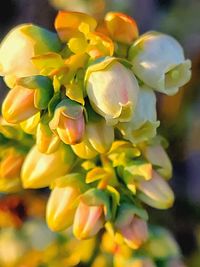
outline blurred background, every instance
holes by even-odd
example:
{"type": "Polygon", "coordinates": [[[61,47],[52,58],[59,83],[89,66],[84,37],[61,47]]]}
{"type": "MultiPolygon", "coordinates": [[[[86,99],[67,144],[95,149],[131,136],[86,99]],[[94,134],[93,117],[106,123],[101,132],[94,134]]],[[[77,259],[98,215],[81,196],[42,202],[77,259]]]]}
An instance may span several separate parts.
{"type": "MultiPolygon", "coordinates": [[[[74,10],[88,13],[94,15],[97,19],[101,20],[107,11],[119,11],[127,13],[135,19],[138,24],[141,34],[149,30],[155,30],[167,33],[173,36],[181,43],[184,48],[186,56],[192,60],[193,68],[192,66],[193,73],[191,81],[176,95],[171,97],[163,95],[158,95],[158,115],[161,122],[159,133],[168,139],[169,143],[168,152],[173,163],[174,171],[173,179],[171,183],[176,195],[176,201],[174,207],[168,211],[159,211],[151,210],[152,218],[149,219],[154,223],[157,223],[167,227],[172,231],[182,250],[187,266],[192,267],[196,267],[200,266],[200,25],[199,21],[200,7],[200,0],[72,0],[1,0],[0,17],[0,40],[11,28],[21,23],[30,22],[53,30],[53,22],[58,9],[69,10],[74,10]]],[[[27,196],[20,200],[14,201],[15,205],[16,218],[20,220],[25,220],[27,214],[32,216],[33,211],[27,210],[28,204],[31,200],[27,196]]],[[[38,199],[35,207],[37,216],[42,217],[44,205],[41,195],[38,199]]],[[[7,91],[2,80],[0,80],[1,91],[0,89],[1,102],[7,91]]],[[[0,211],[4,207],[5,204],[0,203],[0,211]]],[[[0,236],[0,258],[2,253],[0,236]]],[[[48,238],[53,238],[50,234],[48,238]]]]}

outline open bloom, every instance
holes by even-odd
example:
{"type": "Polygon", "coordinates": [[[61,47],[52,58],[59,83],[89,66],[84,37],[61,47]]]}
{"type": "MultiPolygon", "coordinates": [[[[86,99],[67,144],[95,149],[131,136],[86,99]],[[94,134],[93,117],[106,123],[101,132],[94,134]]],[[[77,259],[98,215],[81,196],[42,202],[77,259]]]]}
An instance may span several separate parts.
{"type": "Polygon", "coordinates": [[[114,58],[108,58],[100,63],[94,64],[90,66],[87,70],[85,79],[86,83],[86,90],[91,104],[94,110],[99,114],[104,117],[107,123],[113,125],[120,121],[120,122],[129,121],[135,108],[137,101],[139,89],[138,83],[133,73],[123,65],[114,58]]]}
{"type": "Polygon", "coordinates": [[[58,150],[53,153],[49,154],[40,153],[36,146],[33,147],[28,154],[24,162],[21,175],[24,188],[39,188],[49,186],[52,182],[54,180],[59,177],[64,175],[70,171],[74,162],[74,155],[69,146],[61,145],[58,150]]]}
{"type": "Polygon", "coordinates": [[[83,112],[83,107],[79,104],[76,102],[69,99],[63,99],[57,106],[54,115],[53,119],[50,121],[49,125],[52,130],[56,132],[62,141],[66,144],[72,144],[70,145],[76,144],[81,142],[84,135],[85,129],[85,124],[83,112]]]}
{"type": "Polygon", "coordinates": [[[97,234],[99,230],[103,227],[104,223],[103,205],[95,206],[90,206],[81,201],[76,211],[73,226],[73,232],[75,236],[79,239],[86,239],[91,237],[97,234]]]}
{"type": "Polygon", "coordinates": [[[118,124],[117,127],[121,132],[125,139],[129,140],[130,141],[135,144],[136,143],[146,141],[152,138],[156,135],[156,130],[159,125],[159,121],[157,121],[156,102],[156,98],[155,94],[150,88],[146,87],[142,86],[144,87],[141,87],[139,93],[139,97],[134,114],[133,114],[131,119],[130,122],[123,122],[118,124]]]}
{"type": "Polygon", "coordinates": [[[153,171],[151,179],[146,181],[147,180],[139,181],[137,185],[138,193],[138,198],[150,206],[159,209],[166,209],[170,208],[173,204],[174,200],[174,196],[173,192],[166,181],[157,173],[153,171]]]}
{"type": "Polygon", "coordinates": [[[133,71],[137,77],[150,87],[160,92],[164,93],[168,95],[172,95],[178,92],[179,88],[185,84],[190,80],[191,74],[191,60],[185,60],[183,50],[179,43],[172,37],[165,34],[160,33],[156,32],[150,32],[143,35],[137,39],[135,43],[131,47],[129,53],[129,59],[132,63],[133,67],[133,71]]]}
{"type": "Polygon", "coordinates": [[[32,57],[52,51],[57,52],[61,50],[61,44],[56,34],[40,27],[30,24],[24,24],[16,27],[9,32],[2,42],[0,48],[0,76],[6,76],[21,77],[30,76],[38,74],[38,71],[31,61],[32,57]]]}

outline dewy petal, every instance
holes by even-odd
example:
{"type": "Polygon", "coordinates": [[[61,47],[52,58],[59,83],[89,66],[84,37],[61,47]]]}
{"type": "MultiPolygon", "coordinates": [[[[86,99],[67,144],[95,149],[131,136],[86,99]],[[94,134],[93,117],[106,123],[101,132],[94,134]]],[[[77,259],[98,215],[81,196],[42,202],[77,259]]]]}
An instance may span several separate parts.
{"type": "Polygon", "coordinates": [[[110,12],[106,14],[105,19],[106,24],[108,31],[110,35],[113,40],[127,44],[131,44],[138,36],[138,28],[136,23],[135,20],[125,14],[121,13],[114,12],[110,12]]]}
{"type": "Polygon", "coordinates": [[[96,72],[90,72],[87,82],[86,87],[87,93],[91,104],[94,110],[106,119],[109,124],[115,124],[119,121],[129,121],[134,110],[137,100],[139,89],[137,81],[135,77],[131,72],[131,71],[118,62],[114,62],[106,67],[104,70],[94,71],[96,72]],[[127,113],[122,112],[124,108],[127,109],[127,113]],[[128,114],[128,116],[124,115],[128,114]]]}
{"type": "Polygon", "coordinates": [[[38,112],[38,110],[34,105],[34,96],[35,90],[25,88],[21,86],[16,86],[15,88],[10,90],[3,102],[2,107],[2,113],[5,120],[11,123],[18,123],[23,121],[31,117],[38,112]]]}
{"type": "Polygon", "coordinates": [[[118,123],[117,127],[121,132],[125,139],[129,140],[130,141],[135,144],[143,141],[147,141],[148,139],[153,138],[156,134],[156,129],[159,125],[159,122],[157,121],[156,102],[156,97],[154,91],[149,88],[145,86],[141,87],[140,86],[139,97],[138,102],[137,102],[135,110],[130,121],[131,122],[118,123]]]}
{"type": "Polygon", "coordinates": [[[80,32],[79,28],[83,23],[88,25],[90,31],[94,31],[97,25],[97,24],[96,20],[92,17],[86,14],[77,12],[61,11],[59,11],[57,16],[55,20],[55,27],[61,40],[64,42],[68,41],[70,38],[75,36],[80,32]]]}
{"type": "Polygon", "coordinates": [[[137,41],[132,45],[129,51],[129,59],[132,63],[133,67],[133,72],[146,84],[156,90],[170,95],[174,94],[178,91],[178,87],[182,86],[189,81],[191,74],[190,67],[191,69],[191,64],[190,60],[185,60],[183,50],[179,43],[172,37],[161,33],[153,32],[149,32],[139,37],[137,41]]]}

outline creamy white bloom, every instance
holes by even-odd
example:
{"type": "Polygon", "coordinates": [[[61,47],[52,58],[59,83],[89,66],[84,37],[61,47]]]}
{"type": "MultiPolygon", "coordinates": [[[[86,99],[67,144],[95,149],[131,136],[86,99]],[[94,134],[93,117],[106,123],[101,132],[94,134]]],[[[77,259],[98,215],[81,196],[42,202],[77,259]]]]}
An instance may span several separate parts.
{"type": "Polygon", "coordinates": [[[135,108],[137,101],[138,96],[139,88],[137,80],[134,75],[130,70],[120,63],[113,58],[109,58],[103,62],[90,66],[87,71],[86,76],[86,90],[91,104],[94,110],[99,114],[104,117],[107,123],[114,126],[117,122],[129,121],[135,108]]]}
{"type": "Polygon", "coordinates": [[[61,47],[60,41],[55,33],[49,31],[34,25],[30,24],[24,24],[16,27],[9,32],[3,40],[0,46],[0,75],[9,78],[10,83],[16,77],[21,77],[35,75],[39,72],[36,68],[31,62],[31,58],[37,55],[45,53],[52,51],[59,51],[61,47]]]}
{"type": "Polygon", "coordinates": [[[131,47],[129,51],[129,59],[132,63],[133,67],[132,67],[134,74],[146,84],[156,90],[160,92],[164,93],[168,95],[172,95],[178,92],[178,89],[189,81],[191,77],[191,60],[185,59],[183,50],[180,44],[172,37],[168,35],[156,32],[148,32],[140,37],[131,47]]]}
{"type": "Polygon", "coordinates": [[[136,107],[135,111],[130,121],[131,122],[120,123],[116,126],[121,132],[125,139],[126,139],[132,142],[132,143],[136,143],[148,140],[150,138],[154,137],[156,134],[156,130],[159,125],[159,121],[157,121],[156,102],[156,97],[154,91],[147,87],[142,86],[144,87],[141,87],[139,93],[139,98],[136,107]]]}

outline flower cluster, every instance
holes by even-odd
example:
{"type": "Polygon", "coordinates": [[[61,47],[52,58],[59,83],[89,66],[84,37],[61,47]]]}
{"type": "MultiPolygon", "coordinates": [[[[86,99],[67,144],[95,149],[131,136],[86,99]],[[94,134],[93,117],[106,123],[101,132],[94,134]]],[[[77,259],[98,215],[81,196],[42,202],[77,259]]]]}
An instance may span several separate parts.
{"type": "MultiPolygon", "coordinates": [[[[145,205],[160,209],[167,209],[173,205],[174,195],[167,182],[172,174],[172,165],[165,151],[166,141],[157,134],[158,122],[156,108],[156,91],[169,95],[177,93],[180,87],[189,81],[191,74],[191,60],[186,60],[182,49],[178,42],[170,36],[157,32],[149,32],[139,36],[137,24],[133,19],[121,13],[109,12],[102,23],[98,23],[93,17],[82,13],[60,11],[54,21],[57,34],[31,24],[19,25],[7,34],[0,47],[0,74],[10,89],[2,105],[2,115],[9,128],[23,133],[22,144],[31,137],[33,141],[27,145],[30,151],[22,156],[12,150],[1,157],[1,168],[0,189],[7,192],[19,189],[16,183],[22,181],[23,188],[39,188],[48,187],[52,190],[47,204],[46,219],[49,227],[54,231],[62,231],[73,225],[73,233],[79,239],[85,239],[95,236],[104,226],[112,236],[120,236],[125,244],[136,250],[147,240],[148,234],[147,220],[148,216],[145,205]]],[[[15,139],[15,135],[9,138],[2,122],[2,138],[15,139]]],[[[18,148],[13,144],[13,150],[18,148]]]]}

